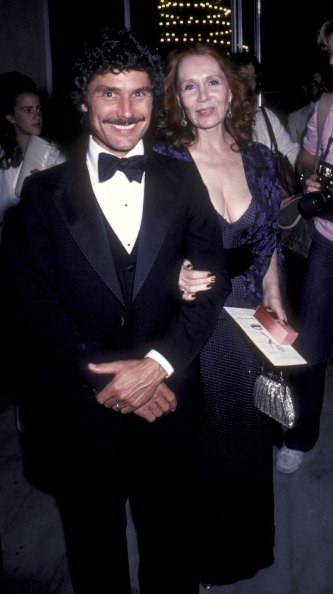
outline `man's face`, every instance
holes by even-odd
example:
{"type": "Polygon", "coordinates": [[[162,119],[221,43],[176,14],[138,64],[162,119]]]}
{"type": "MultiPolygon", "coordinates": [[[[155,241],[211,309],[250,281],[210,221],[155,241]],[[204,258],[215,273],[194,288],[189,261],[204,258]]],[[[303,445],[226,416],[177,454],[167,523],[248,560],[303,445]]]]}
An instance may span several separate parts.
{"type": "Polygon", "coordinates": [[[150,125],[153,101],[150,78],[146,72],[133,70],[120,72],[118,74],[110,73],[95,76],[88,85],[88,98],[86,103],[81,106],[82,110],[88,113],[90,128],[94,140],[102,147],[121,157],[126,155],[145,135],[150,125]]]}

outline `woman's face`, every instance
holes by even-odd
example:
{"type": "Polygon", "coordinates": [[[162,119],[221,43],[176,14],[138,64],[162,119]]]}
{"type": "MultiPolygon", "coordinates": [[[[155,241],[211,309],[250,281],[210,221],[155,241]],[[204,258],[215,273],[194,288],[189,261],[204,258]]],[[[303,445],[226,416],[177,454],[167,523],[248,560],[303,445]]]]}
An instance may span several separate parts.
{"type": "Polygon", "coordinates": [[[42,118],[40,100],[38,95],[28,92],[18,96],[12,115],[11,113],[6,116],[8,121],[14,125],[17,133],[28,136],[33,135],[40,135],[42,130],[42,118]]]}
{"type": "Polygon", "coordinates": [[[196,127],[200,129],[209,129],[220,125],[224,122],[232,96],[230,88],[226,77],[216,60],[210,56],[206,55],[193,55],[183,59],[179,65],[177,85],[178,91],[178,98],[188,120],[196,127]]]}

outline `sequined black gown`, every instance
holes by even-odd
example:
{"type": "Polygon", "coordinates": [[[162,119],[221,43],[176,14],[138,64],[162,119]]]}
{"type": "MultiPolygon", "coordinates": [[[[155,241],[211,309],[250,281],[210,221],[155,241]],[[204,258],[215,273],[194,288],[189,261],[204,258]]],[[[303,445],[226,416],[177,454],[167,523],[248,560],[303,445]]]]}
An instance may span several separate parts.
{"type": "MultiPolygon", "coordinates": [[[[261,368],[261,362],[253,348],[227,313],[223,309],[217,326],[201,354],[201,367],[205,390],[205,400],[207,419],[198,449],[199,463],[199,473],[198,522],[199,530],[197,566],[201,583],[227,584],[251,577],[259,570],[272,564],[274,560],[274,513],[272,443],[273,439],[272,422],[254,407],[252,394],[254,381],[261,368]]],[[[242,152],[245,171],[252,198],[249,208],[238,221],[230,224],[219,215],[226,253],[234,255],[231,261],[232,291],[225,305],[240,307],[256,307],[261,301],[262,281],[277,243],[277,230],[276,221],[280,198],[270,151],[262,144],[255,144],[254,149],[242,152]],[[243,266],[241,273],[236,269],[243,266]]]]}

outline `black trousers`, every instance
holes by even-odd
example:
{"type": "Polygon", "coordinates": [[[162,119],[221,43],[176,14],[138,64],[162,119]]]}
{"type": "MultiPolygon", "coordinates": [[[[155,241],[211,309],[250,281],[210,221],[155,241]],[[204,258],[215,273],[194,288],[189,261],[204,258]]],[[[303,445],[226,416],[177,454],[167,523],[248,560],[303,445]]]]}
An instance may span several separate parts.
{"type": "Polygon", "coordinates": [[[133,519],[137,534],[140,561],[139,568],[140,594],[198,594],[199,588],[195,575],[195,527],[192,516],[193,472],[193,460],[196,429],[187,410],[180,410],[163,417],[151,425],[133,415],[124,415],[108,411],[112,415],[117,415],[117,436],[112,441],[111,451],[106,451],[99,457],[92,456],[91,460],[77,463],[58,486],[56,496],[62,518],[67,547],[69,565],[75,594],[131,594],[126,535],[126,500],[130,501],[133,519]]]}
{"type": "Polygon", "coordinates": [[[299,317],[299,336],[297,340],[296,347],[308,363],[307,365],[291,369],[290,374],[297,410],[298,421],[295,427],[286,431],[284,436],[287,447],[304,451],[310,451],[314,446],[319,436],[320,420],[325,388],[325,381],[326,367],[333,343],[333,243],[315,230],[307,262],[307,267],[304,287],[302,293],[299,317]]]}

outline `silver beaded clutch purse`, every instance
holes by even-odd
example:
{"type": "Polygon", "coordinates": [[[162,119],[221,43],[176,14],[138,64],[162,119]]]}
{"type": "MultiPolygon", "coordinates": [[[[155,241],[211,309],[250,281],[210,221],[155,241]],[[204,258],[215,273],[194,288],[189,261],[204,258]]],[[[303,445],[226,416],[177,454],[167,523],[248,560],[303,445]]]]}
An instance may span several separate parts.
{"type": "Polygon", "coordinates": [[[263,371],[256,379],[254,386],[253,396],[255,405],[259,410],[278,422],[288,428],[293,428],[295,421],[295,411],[290,389],[283,376],[283,372],[267,371],[263,371]]]}

